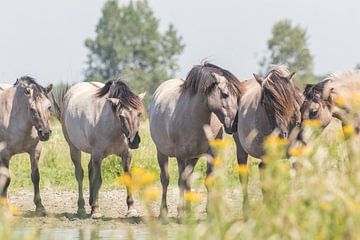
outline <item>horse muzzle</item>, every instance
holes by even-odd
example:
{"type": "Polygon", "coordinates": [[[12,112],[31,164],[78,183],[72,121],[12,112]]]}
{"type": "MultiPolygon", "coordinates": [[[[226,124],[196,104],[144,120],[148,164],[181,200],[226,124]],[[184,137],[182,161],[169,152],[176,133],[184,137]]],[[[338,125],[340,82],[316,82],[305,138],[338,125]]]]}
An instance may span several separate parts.
{"type": "Polygon", "coordinates": [[[40,141],[48,141],[52,132],[50,129],[46,130],[44,130],[40,128],[41,129],[37,129],[37,133],[40,141]]]}
{"type": "Polygon", "coordinates": [[[130,140],[132,139],[128,138],[128,145],[130,149],[136,149],[138,148],[141,141],[139,134],[138,136],[138,131],[132,141],[130,140]]]}

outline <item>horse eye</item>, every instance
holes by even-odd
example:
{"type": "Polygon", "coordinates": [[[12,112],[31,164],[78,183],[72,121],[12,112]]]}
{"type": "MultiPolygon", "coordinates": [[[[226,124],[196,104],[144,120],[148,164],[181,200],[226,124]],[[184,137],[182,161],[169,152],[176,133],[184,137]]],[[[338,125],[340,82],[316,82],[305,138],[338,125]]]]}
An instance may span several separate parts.
{"type": "Polygon", "coordinates": [[[229,97],[229,94],[222,92],[221,93],[221,98],[225,98],[229,97]]]}
{"type": "Polygon", "coordinates": [[[50,107],[49,105],[48,110],[51,110],[51,106],[50,107]]]}
{"type": "Polygon", "coordinates": [[[315,118],[316,117],[318,113],[318,109],[314,109],[310,111],[309,116],[311,118],[315,118]]]}

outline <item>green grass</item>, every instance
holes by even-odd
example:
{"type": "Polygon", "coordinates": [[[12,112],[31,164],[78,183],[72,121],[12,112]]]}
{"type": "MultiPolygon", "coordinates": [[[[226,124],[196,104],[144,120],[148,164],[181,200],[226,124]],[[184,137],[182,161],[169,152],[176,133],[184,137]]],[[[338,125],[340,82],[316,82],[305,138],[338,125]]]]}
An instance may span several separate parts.
{"type": "MultiPolygon", "coordinates": [[[[47,187],[68,188],[77,189],[77,184],[74,173],[74,167],[70,157],[68,145],[63,136],[61,126],[57,120],[53,119],[51,125],[53,133],[49,141],[42,143],[43,146],[39,164],[40,174],[41,178],[40,183],[41,188],[47,187]]],[[[132,166],[137,166],[145,169],[154,172],[157,178],[157,182],[159,182],[160,170],[157,162],[155,145],[152,141],[149,130],[148,121],[143,121],[139,131],[141,138],[140,148],[133,151],[132,166]]],[[[12,179],[10,189],[19,188],[32,188],[32,184],[30,176],[31,172],[30,167],[30,162],[28,154],[20,154],[12,157],[10,164],[10,170],[12,179]]],[[[105,158],[102,165],[103,188],[112,188],[116,187],[115,182],[115,177],[124,173],[121,164],[121,158],[114,155],[105,158]]],[[[228,179],[227,184],[230,186],[238,185],[238,176],[232,171],[232,167],[236,164],[235,149],[234,145],[231,145],[231,154],[233,154],[233,161],[227,163],[229,166],[228,179]]],[[[176,159],[171,158],[169,161],[170,184],[177,184],[178,175],[178,171],[176,159]]],[[[206,170],[206,160],[203,156],[199,161],[195,170],[203,177],[194,182],[195,186],[203,184],[206,170]]],[[[88,188],[88,175],[87,171],[90,155],[82,152],[82,165],[85,171],[84,182],[84,187],[88,188]]]]}

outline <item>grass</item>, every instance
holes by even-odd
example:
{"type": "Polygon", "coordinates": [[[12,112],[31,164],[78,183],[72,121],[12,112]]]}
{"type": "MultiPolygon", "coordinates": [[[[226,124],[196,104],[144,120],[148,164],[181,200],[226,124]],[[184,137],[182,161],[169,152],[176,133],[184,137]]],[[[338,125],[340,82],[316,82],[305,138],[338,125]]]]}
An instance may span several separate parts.
{"type": "MultiPolygon", "coordinates": [[[[51,125],[53,133],[49,141],[42,143],[43,146],[39,164],[40,176],[41,176],[40,185],[41,188],[48,187],[63,189],[71,187],[75,190],[77,189],[77,184],[74,173],[74,167],[70,157],[68,145],[63,136],[61,126],[57,120],[53,119],[51,125]]],[[[160,170],[157,162],[155,146],[151,139],[148,123],[148,121],[143,121],[139,131],[141,138],[141,143],[139,149],[133,150],[132,167],[137,166],[155,173],[157,182],[159,182],[160,170]]],[[[32,188],[30,162],[28,154],[20,154],[12,157],[10,163],[11,179],[12,177],[10,188],[32,188]]],[[[123,170],[121,164],[121,158],[113,155],[104,159],[102,167],[103,187],[110,189],[116,187],[115,182],[116,177],[123,174],[123,170]]],[[[175,159],[170,159],[169,164],[170,184],[177,184],[178,174],[177,164],[175,159]]],[[[196,167],[195,171],[204,177],[194,183],[195,185],[203,184],[206,170],[206,160],[203,156],[199,161],[196,167]]],[[[233,161],[229,167],[229,178],[227,182],[227,186],[234,186],[238,184],[238,176],[231,170],[236,161],[235,154],[233,161]]],[[[90,154],[82,153],[82,165],[85,171],[84,182],[84,187],[88,188],[88,175],[87,168],[90,157],[90,154]]],[[[230,149],[235,152],[235,147],[233,144],[230,149]]]]}
{"type": "MultiPolygon", "coordinates": [[[[290,152],[294,155],[290,160],[296,162],[296,169],[291,168],[291,164],[285,157],[287,146],[285,142],[275,137],[267,139],[264,145],[266,151],[265,160],[267,164],[262,185],[265,191],[263,198],[250,198],[250,208],[242,213],[240,204],[225,197],[227,190],[239,186],[238,175],[234,170],[236,166],[234,144],[217,143],[215,150],[222,163],[214,169],[213,181],[207,181],[212,189],[207,219],[199,220],[195,207],[204,196],[203,192],[194,192],[186,196],[187,201],[185,207],[186,212],[183,222],[184,226],[174,238],[181,240],[186,239],[358,239],[360,232],[360,147],[359,149],[360,137],[355,135],[350,126],[344,128],[346,136],[340,134],[339,123],[334,122],[320,135],[320,131],[314,123],[308,126],[309,145],[305,147],[293,147],[290,152]]],[[[58,123],[53,123],[54,134],[49,142],[45,143],[40,168],[42,178],[41,187],[72,188],[76,191],[76,184],[72,163],[58,123]]],[[[147,182],[141,178],[151,171],[155,176],[155,185],[159,186],[159,170],[156,159],[155,147],[151,140],[147,122],[143,122],[140,132],[143,141],[140,148],[134,152],[133,165],[142,169],[137,177],[142,185],[138,188],[143,202],[150,214],[152,201],[159,201],[157,194],[147,182]]],[[[11,160],[12,188],[23,187],[31,187],[29,162],[26,156],[20,155],[11,160]]],[[[122,175],[121,166],[118,158],[112,156],[104,160],[103,170],[104,187],[114,188],[116,176],[122,175]]],[[[251,160],[248,169],[238,168],[241,174],[249,174],[250,178],[249,195],[259,194],[260,182],[253,180],[258,178],[258,172],[255,161],[251,160]]],[[[145,217],[150,234],[149,238],[156,237],[162,239],[167,228],[148,214],[145,217]]],[[[194,185],[203,184],[205,173],[205,160],[201,159],[196,168],[199,178],[194,185]]],[[[170,163],[171,184],[177,183],[177,164],[173,159],[170,163]]],[[[11,231],[4,221],[0,221],[0,236],[11,237],[11,231]]],[[[83,166],[87,165],[89,156],[84,155],[83,166]]],[[[0,211],[0,220],[5,218],[0,211]]]]}

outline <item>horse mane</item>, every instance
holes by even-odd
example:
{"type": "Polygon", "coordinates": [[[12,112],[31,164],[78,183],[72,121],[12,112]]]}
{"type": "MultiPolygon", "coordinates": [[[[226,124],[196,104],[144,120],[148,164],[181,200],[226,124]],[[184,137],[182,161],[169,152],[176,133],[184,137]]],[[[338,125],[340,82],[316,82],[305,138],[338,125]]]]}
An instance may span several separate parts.
{"type": "Polygon", "coordinates": [[[300,114],[299,110],[303,102],[303,98],[300,91],[294,85],[291,80],[291,74],[285,66],[281,65],[273,65],[270,69],[266,76],[262,85],[262,101],[267,109],[272,109],[274,110],[273,114],[277,116],[284,122],[291,122],[294,115],[296,119],[300,118],[300,114]]]}
{"type": "Polygon", "coordinates": [[[104,87],[100,88],[96,93],[97,98],[98,97],[102,97],[108,94],[107,98],[115,98],[120,99],[121,103],[125,105],[125,106],[129,106],[137,110],[141,110],[143,109],[143,105],[141,99],[131,91],[129,87],[123,82],[121,77],[116,77],[106,82],[104,87]]]}
{"type": "Polygon", "coordinates": [[[241,82],[229,71],[222,68],[216,65],[205,62],[205,63],[201,65],[197,65],[192,68],[188,74],[184,82],[181,86],[182,92],[189,90],[193,96],[198,93],[207,95],[211,93],[215,86],[216,81],[211,74],[212,72],[225,77],[227,79],[230,92],[232,95],[241,96],[245,89],[241,82]]]}
{"type": "Polygon", "coordinates": [[[46,96],[48,96],[45,88],[38,84],[34,78],[29,76],[23,76],[16,80],[16,81],[14,84],[14,86],[19,86],[23,88],[25,88],[29,87],[33,89],[34,90],[33,93],[34,98],[36,98],[42,94],[43,94],[46,96]]]}

